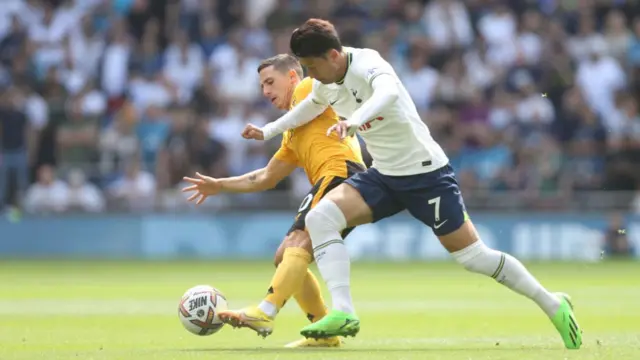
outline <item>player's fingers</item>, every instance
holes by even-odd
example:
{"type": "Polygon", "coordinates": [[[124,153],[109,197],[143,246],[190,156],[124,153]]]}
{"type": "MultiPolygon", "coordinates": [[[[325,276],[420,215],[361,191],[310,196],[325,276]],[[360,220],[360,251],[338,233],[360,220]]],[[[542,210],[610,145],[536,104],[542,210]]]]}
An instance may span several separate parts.
{"type": "Polygon", "coordinates": [[[186,200],[189,202],[193,201],[195,199],[201,195],[200,192],[197,192],[193,194],[186,200]]]}
{"type": "Polygon", "coordinates": [[[190,183],[195,184],[201,184],[203,182],[202,180],[188,177],[183,177],[183,180],[190,183]]]}
{"type": "Polygon", "coordinates": [[[342,123],[340,127],[339,125],[339,133],[340,139],[344,139],[346,134],[345,126],[342,123]]]}
{"type": "Polygon", "coordinates": [[[184,187],[182,190],[182,192],[188,192],[192,191],[197,190],[198,186],[199,185],[191,185],[193,186],[184,187]]]}
{"type": "Polygon", "coordinates": [[[198,176],[201,180],[198,181],[202,182],[203,180],[207,180],[208,177],[203,175],[198,172],[196,172],[196,176],[198,176]]]}
{"type": "Polygon", "coordinates": [[[196,205],[200,205],[201,204],[206,200],[208,196],[203,194],[202,195],[198,200],[196,203],[196,205]]]}
{"type": "Polygon", "coordinates": [[[334,130],[335,132],[336,126],[337,125],[334,125],[330,127],[327,131],[327,136],[330,136],[331,135],[334,130]]]}

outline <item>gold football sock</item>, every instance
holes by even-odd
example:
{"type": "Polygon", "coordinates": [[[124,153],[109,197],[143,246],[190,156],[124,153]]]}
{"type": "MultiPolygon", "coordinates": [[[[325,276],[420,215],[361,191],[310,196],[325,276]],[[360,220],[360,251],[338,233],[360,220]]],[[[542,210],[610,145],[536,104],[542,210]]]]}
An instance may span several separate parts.
{"type": "Polygon", "coordinates": [[[291,247],[284,250],[282,262],[279,264],[273,277],[265,300],[274,305],[278,311],[284,306],[287,300],[301,289],[304,280],[307,275],[308,266],[312,259],[311,254],[304,249],[295,247],[291,247]]]}
{"type": "Polygon", "coordinates": [[[311,271],[308,268],[301,288],[294,296],[300,307],[305,313],[311,322],[316,322],[325,316],[328,312],[322,296],[320,286],[317,279],[311,271]]]}

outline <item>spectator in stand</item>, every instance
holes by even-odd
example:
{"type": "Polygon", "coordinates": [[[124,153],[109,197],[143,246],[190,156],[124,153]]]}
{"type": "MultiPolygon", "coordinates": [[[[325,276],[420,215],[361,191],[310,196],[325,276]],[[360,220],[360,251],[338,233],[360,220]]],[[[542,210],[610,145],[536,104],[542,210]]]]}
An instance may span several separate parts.
{"type": "MultiPolygon", "coordinates": [[[[25,97],[16,86],[4,83],[4,88],[0,92],[0,211],[4,208],[8,195],[7,191],[9,182],[13,175],[16,180],[16,186],[19,195],[25,192],[29,183],[29,143],[32,138],[28,121],[24,111],[25,107],[25,97]]],[[[14,204],[18,202],[11,199],[14,204]]]]}
{"type": "Polygon", "coordinates": [[[60,213],[67,210],[68,202],[68,186],[62,181],[56,178],[55,169],[48,165],[44,165],[39,168],[37,176],[37,182],[29,187],[25,196],[24,203],[24,210],[29,213],[60,213]]]}
{"type": "Polygon", "coordinates": [[[604,250],[608,256],[616,258],[627,258],[632,257],[635,252],[635,250],[627,235],[624,216],[619,213],[612,214],[607,227],[604,233],[603,244],[604,250]]]}
{"type": "MultiPolygon", "coordinates": [[[[277,140],[263,144],[246,143],[238,134],[246,122],[261,124],[279,115],[263,106],[256,69],[259,59],[288,51],[291,31],[308,17],[323,17],[338,23],[345,45],[373,47],[394,66],[435,138],[445,147],[454,165],[460,169],[460,181],[471,204],[475,195],[484,200],[491,191],[516,190],[505,197],[493,192],[491,206],[506,199],[507,206],[554,207],[583,206],[571,190],[635,190],[640,178],[640,122],[637,103],[640,98],[640,18],[632,2],[483,1],[439,0],[421,1],[348,0],[340,1],[259,0],[241,1],[167,0],[103,1],[12,0],[0,7],[0,84],[6,93],[2,98],[0,125],[0,203],[19,203],[29,177],[25,169],[41,169],[38,186],[50,193],[64,188],[43,180],[52,167],[65,179],[66,172],[80,170],[105,195],[106,203],[124,204],[123,209],[150,210],[159,205],[175,206],[177,200],[160,202],[163,193],[173,194],[182,177],[196,168],[215,176],[232,175],[263,164],[277,140]],[[131,185],[143,193],[139,209],[132,205],[139,199],[123,188],[131,185]],[[17,187],[6,180],[18,171],[17,187]]],[[[278,187],[286,194],[307,192],[309,184],[294,177],[278,187]]],[[[219,204],[247,205],[258,198],[237,197],[219,204]]]]}
{"type": "Polygon", "coordinates": [[[89,212],[93,213],[103,211],[105,208],[105,200],[102,193],[97,186],[86,181],[85,173],[78,169],[72,169],[68,175],[68,181],[66,205],[66,211],[71,212],[89,212]]]}
{"type": "Polygon", "coordinates": [[[140,162],[133,161],[126,165],[124,174],[111,185],[108,190],[111,196],[117,201],[119,206],[123,209],[131,211],[146,211],[153,210],[155,205],[156,191],[156,182],[152,173],[142,170],[140,162]]]}

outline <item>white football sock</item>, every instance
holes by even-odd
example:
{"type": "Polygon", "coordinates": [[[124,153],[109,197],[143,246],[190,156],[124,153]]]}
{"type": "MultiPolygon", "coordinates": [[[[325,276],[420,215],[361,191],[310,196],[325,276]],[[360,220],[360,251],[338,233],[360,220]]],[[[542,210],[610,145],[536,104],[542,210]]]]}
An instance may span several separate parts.
{"type": "Polygon", "coordinates": [[[278,312],[276,305],[271,303],[271,302],[264,300],[258,305],[258,308],[271,318],[275,318],[278,312]]]}
{"type": "Polygon", "coordinates": [[[350,261],[347,249],[341,235],[341,231],[346,228],[346,219],[337,205],[329,200],[323,198],[305,217],[306,226],[312,240],[314,257],[319,270],[332,296],[332,308],[347,313],[354,313],[350,290],[350,261]]]}
{"type": "Polygon", "coordinates": [[[468,270],[472,272],[478,273],[492,277],[502,284],[514,291],[529,298],[538,304],[541,309],[550,317],[554,316],[560,305],[560,301],[557,296],[547,291],[533,276],[524,266],[521,262],[508,254],[488,248],[481,240],[479,240],[465,249],[452,253],[452,256],[468,270]]]}

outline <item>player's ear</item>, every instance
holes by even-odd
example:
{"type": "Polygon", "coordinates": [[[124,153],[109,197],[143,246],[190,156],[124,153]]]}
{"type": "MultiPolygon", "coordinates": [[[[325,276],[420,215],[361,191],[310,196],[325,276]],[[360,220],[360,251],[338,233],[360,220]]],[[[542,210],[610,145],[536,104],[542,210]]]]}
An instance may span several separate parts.
{"type": "Polygon", "coordinates": [[[327,52],[326,57],[329,59],[335,62],[340,54],[340,53],[338,50],[334,49],[331,49],[327,52]]]}
{"type": "Polygon", "coordinates": [[[290,69],[288,73],[291,84],[292,83],[296,82],[298,76],[296,71],[292,69],[290,69]]]}

